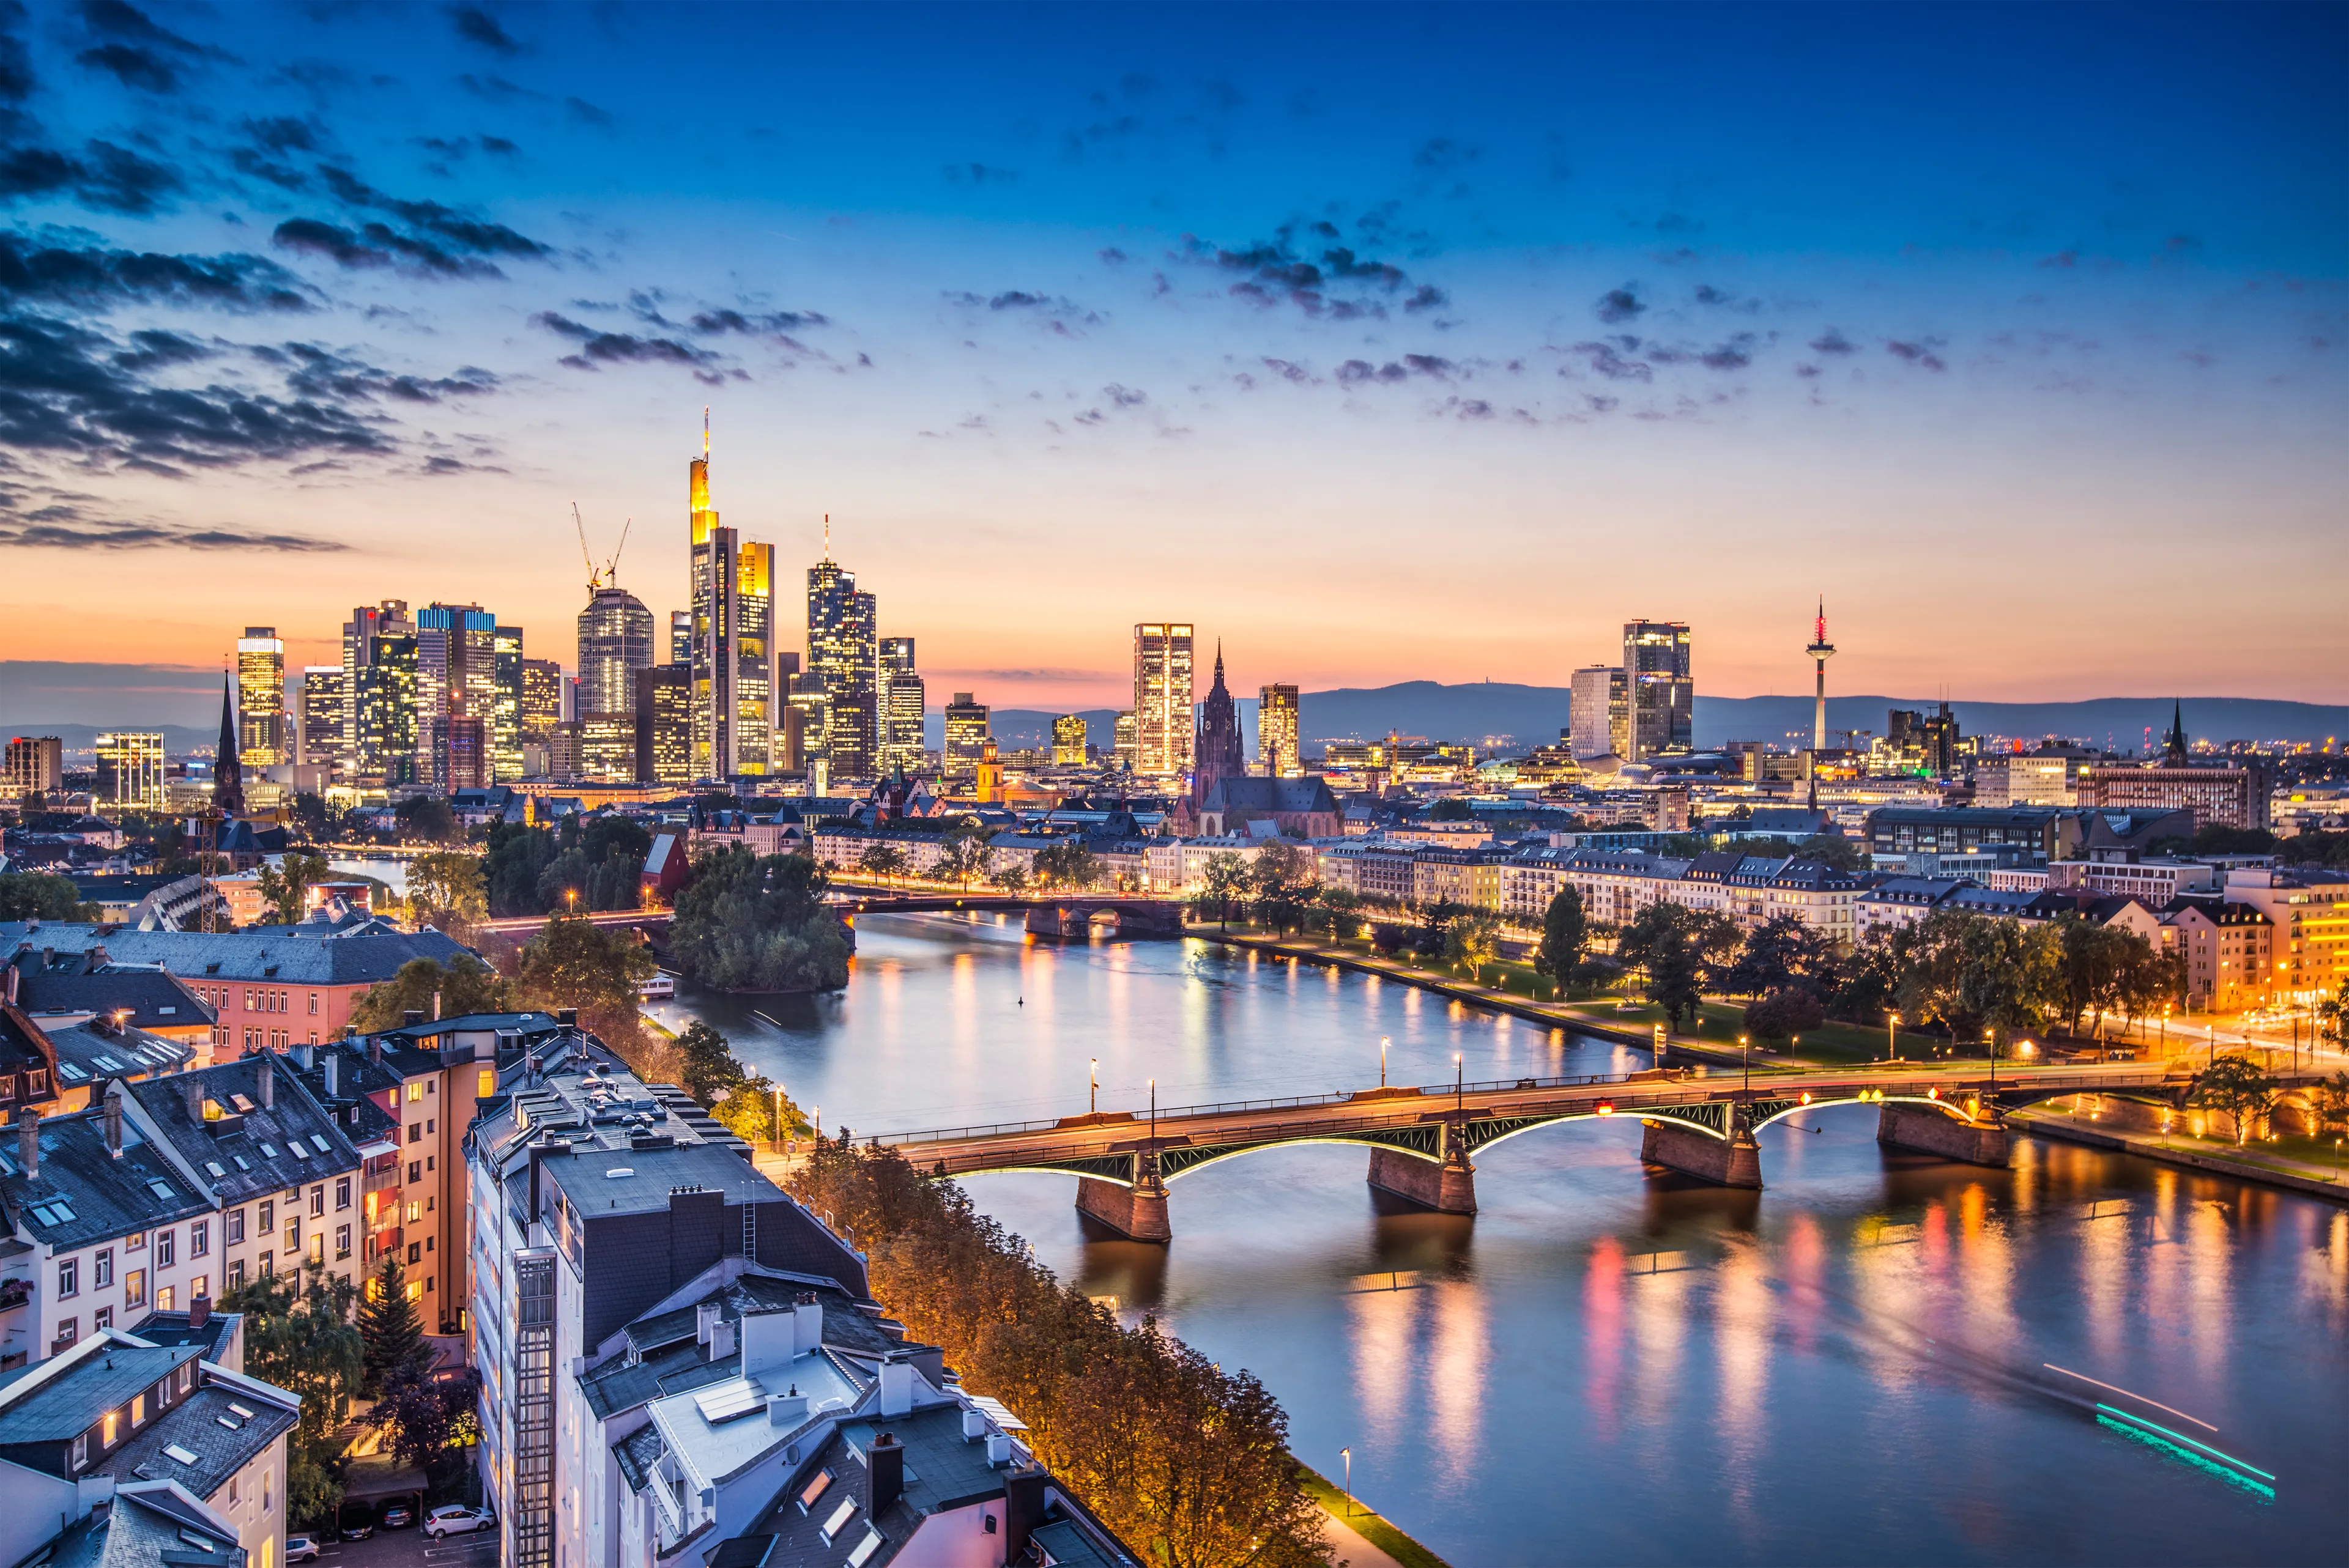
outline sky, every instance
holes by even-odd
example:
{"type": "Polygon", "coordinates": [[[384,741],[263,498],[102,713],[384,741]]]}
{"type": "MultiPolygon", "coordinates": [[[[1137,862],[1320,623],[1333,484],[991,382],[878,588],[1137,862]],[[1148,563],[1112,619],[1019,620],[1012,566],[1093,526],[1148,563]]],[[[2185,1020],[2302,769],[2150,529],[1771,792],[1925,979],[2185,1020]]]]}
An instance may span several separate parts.
{"type": "Polygon", "coordinates": [[[1699,691],[1732,696],[1807,690],[1813,606],[1825,595],[1838,688],[2023,701],[2168,692],[2349,701],[2349,7],[2287,6],[744,6],[0,4],[0,723],[43,660],[95,693],[169,688],[157,669],[214,669],[245,624],[274,624],[296,664],[334,662],[347,610],[383,598],[482,603],[568,665],[587,576],[571,512],[658,618],[685,603],[686,473],[709,408],[714,498],[727,524],[777,547],[788,594],[823,542],[878,596],[882,634],[915,636],[935,703],[961,688],[1005,708],[1123,705],[1133,622],[1185,618],[1226,646],[1236,688],[1495,679],[1552,685],[1617,653],[1627,618],[1691,622],[1699,691]]]}

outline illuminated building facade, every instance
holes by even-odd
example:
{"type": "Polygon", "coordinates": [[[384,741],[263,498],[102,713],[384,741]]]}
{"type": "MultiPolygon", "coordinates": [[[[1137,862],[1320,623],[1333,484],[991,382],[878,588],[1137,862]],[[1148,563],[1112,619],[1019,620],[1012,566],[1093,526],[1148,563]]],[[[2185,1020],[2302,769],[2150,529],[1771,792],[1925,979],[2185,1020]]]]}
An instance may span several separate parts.
{"type": "Polygon", "coordinates": [[[1596,665],[1577,669],[1570,678],[1569,747],[1577,761],[1608,755],[1627,756],[1630,746],[1630,711],[1626,697],[1625,672],[1620,666],[1596,665]]]}
{"type": "Polygon", "coordinates": [[[690,666],[692,660],[693,640],[693,618],[690,611],[672,611],[669,619],[669,663],[690,666]]]}
{"type": "Polygon", "coordinates": [[[766,776],[776,770],[772,752],[772,717],[775,698],[776,664],[774,643],[774,553],[772,545],[745,542],[737,546],[733,636],[735,720],[733,729],[734,753],[728,775],[766,776]]]}
{"type": "Polygon", "coordinates": [[[623,713],[592,711],[585,713],[573,727],[575,732],[575,756],[571,771],[578,777],[601,781],[634,780],[637,775],[637,721],[633,710],[636,694],[631,694],[631,711],[623,713]]]}
{"type": "Polygon", "coordinates": [[[976,702],[972,692],[957,692],[945,710],[945,728],[942,758],[944,776],[950,780],[970,780],[977,777],[978,768],[991,740],[989,706],[976,702]]]}
{"type": "Polygon", "coordinates": [[[883,738],[877,771],[885,775],[901,768],[909,771],[921,768],[925,750],[926,686],[917,672],[916,641],[914,637],[885,637],[879,641],[879,660],[883,703],[883,738]]]}
{"type": "Polygon", "coordinates": [[[0,762],[0,792],[12,800],[27,794],[44,794],[62,789],[62,744],[59,737],[17,737],[6,741],[4,762],[0,762]]]}
{"type": "Polygon", "coordinates": [[[164,776],[164,737],[159,732],[109,732],[98,735],[94,743],[97,761],[97,800],[103,805],[160,812],[166,804],[164,776]]]}
{"type": "Polygon", "coordinates": [[[1300,709],[1299,687],[1294,685],[1274,684],[1261,686],[1257,717],[1257,762],[1267,775],[1276,778],[1302,778],[1299,749],[1300,709]]]}
{"type": "Polygon", "coordinates": [[[694,718],[692,673],[687,665],[655,665],[637,672],[634,720],[636,780],[678,786],[689,785],[697,777],[694,760],[694,718]]]}
{"type": "Polygon", "coordinates": [[[1640,760],[1666,753],[1691,751],[1693,744],[1693,690],[1690,631],[1686,624],[1636,621],[1624,624],[1622,665],[1628,707],[1629,749],[1621,753],[1628,760],[1640,760]]]}
{"type": "Polygon", "coordinates": [[[493,634],[495,685],[489,727],[492,763],[492,782],[509,782],[522,777],[522,730],[521,720],[523,655],[523,633],[520,627],[498,625],[493,634]]]}
{"type": "MultiPolygon", "coordinates": [[[[563,722],[564,676],[559,663],[551,659],[525,658],[522,664],[521,722],[524,740],[543,743],[557,725],[563,722]]],[[[650,618],[647,615],[648,645],[650,618]]],[[[633,683],[628,695],[633,703],[633,683]]]]}
{"type": "Polygon", "coordinates": [[[344,689],[344,670],[340,665],[305,666],[303,672],[298,707],[299,762],[315,766],[343,768],[349,750],[343,728],[347,705],[344,689]]]}
{"type": "Polygon", "coordinates": [[[404,601],[387,599],[376,606],[357,606],[341,631],[345,713],[341,729],[346,749],[343,764],[346,773],[385,777],[390,782],[405,782],[413,777],[409,758],[413,750],[414,625],[404,601]],[[369,675],[380,655],[405,668],[405,675],[369,675]],[[383,749],[384,736],[395,732],[406,738],[396,753],[383,749]],[[383,705],[402,700],[406,706],[396,721],[383,705]],[[371,718],[367,710],[370,701],[378,706],[371,718]]]}
{"type": "Polygon", "coordinates": [[[1085,720],[1076,713],[1057,717],[1053,724],[1051,759],[1054,766],[1081,766],[1086,760],[1087,726],[1085,720]]]}
{"type": "Polygon", "coordinates": [[[285,710],[285,644],[269,626],[247,626],[237,645],[237,677],[241,760],[248,767],[273,767],[290,761],[285,710]]]}
{"type": "Polygon", "coordinates": [[[1129,771],[1133,770],[1138,754],[1138,726],[1135,713],[1130,709],[1118,711],[1113,723],[1113,754],[1119,767],[1129,771]]]}
{"type": "MultiPolygon", "coordinates": [[[[416,781],[443,792],[490,785],[498,695],[497,624],[495,616],[476,604],[451,605],[436,603],[417,613],[416,725],[416,781]]],[[[514,769],[519,777],[518,746],[514,769]]]]}
{"type": "Polygon", "coordinates": [[[880,744],[880,668],[874,595],[856,589],[854,575],[830,559],[827,540],[826,557],[807,571],[807,675],[819,684],[826,704],[822,748],[832,778],[873,776],[880,744]]]}
{"type": "Polygon", "coordinates": [[[721,779],[771,772],[774,684],[773,548],[743,542],[710,504],[709,437],[706,424],[703,453],[688,464],[690,570],[689,657],[693,773],[696,778],[721,779]]]}
{"type": "Polygon", "coordinates": [[[652,614],[634,594],[616,586],[599,587],[577,619],[577,705],[579,713],[634,714],[636,672],[655,665],[655,627],[652,614]]]}
{"type": "Polygon", "coordinates": [[[1135,732],[1134,772],[1154,777],[1173,778],[1189,770],[1193,761],[1194,626],[1187,623],[1137,624],[1134,628],[1133,678],[1135,732]]]}

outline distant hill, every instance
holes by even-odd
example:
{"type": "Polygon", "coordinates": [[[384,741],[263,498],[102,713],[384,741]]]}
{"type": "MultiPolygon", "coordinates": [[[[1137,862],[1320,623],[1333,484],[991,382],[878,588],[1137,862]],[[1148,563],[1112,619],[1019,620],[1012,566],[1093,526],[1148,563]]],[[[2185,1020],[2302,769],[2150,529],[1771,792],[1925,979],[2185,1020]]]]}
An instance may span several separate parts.
{"type": "Polygon", "coordinates": [[[184,756],[201,748],[208,751],[217,738],[217,727],[202,728],[173,725],[129,725],[102,727],[84,724],[35,724],[12,727],[0,722],[0,739],[24,735],[58,738],[68,758],[80,752],[86,759],[93,748],[97,735],[117,729],[162,733],[167,755],[173,757],[184,756]]]}

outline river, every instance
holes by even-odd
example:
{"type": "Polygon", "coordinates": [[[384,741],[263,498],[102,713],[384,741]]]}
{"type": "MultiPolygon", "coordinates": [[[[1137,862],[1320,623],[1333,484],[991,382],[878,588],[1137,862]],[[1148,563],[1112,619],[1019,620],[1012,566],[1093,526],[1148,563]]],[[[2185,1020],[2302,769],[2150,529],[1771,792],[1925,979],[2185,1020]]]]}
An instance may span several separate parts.
{"type": "MultiPolygon", "coordinates": [[[[1871,1112],[1851,1108],[1801,1116],[1762,1131],[1764,1192],[1733,1192],[1644,1173],[1635,1123],[1577,1122],[1517,1137],[1479,1154],[1475,1218],[1380,1212],[1358,1148],[1303,1145],[1214,1164],[1173,1184],[1168,1247],[1087,1236],[1072,1207],[1073,1180],[1037,1175],[972,1178],[973,1195],[1057,1270],[1263,1378],[1288,1409],[1296,1451],[1335,1480],[1350,1446],[1356,1492],[1454,1563],[2339,1563],[2349,1524],[2349,1211],[2321,1201],[2054,1141],[2018,1138],[2012,1171],[1989,1171],[1881,1150],[1871,1112]],[[2173,1407],[2173,1428],[2275,1475],[2271,1490],[2097,1423],[2095,1387],[2049,1364],[2173,1407]]],[[[1647,1053],[1468,1009],[1409,987],[1186,942],[1027,945],[1016,918],[866,917],[851,985],[835,997],[745,1000],[695,990],[651,1010],[673,1024],[704,1016],[833,1130],[904,1130],[1081,1112],[1095,1057],[1103,1109],[1142,1109],[1154,1076],[1162,1107],[1363,1087],[1376,1081],[1382,1035],[1394,1083],[1449,1082],[1457,1051],[1470,1080],[1645,1068],[1647,1053]]]]}

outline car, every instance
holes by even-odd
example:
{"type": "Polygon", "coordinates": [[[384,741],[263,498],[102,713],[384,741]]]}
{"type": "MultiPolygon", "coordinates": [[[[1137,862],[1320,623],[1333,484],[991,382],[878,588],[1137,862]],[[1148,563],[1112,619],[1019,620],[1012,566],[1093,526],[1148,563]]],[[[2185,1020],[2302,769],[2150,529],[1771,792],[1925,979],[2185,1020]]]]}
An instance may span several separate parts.
{"type": "Polygon", "coordinates": [[[384,1505],[379,1517],[382,1527],[387,1530],[409,1528],[416,1522],[416,1506],[411,1501],[397,1500],[384,1505]]]}
{"type": "Polygon", "coordinates": [[[313,1534],[300,1533],[289,1535],[286,1542],[285,1559],[288,1563],[316,1559],[319,1555],[319,1543],[313,1534]]]}
{"type": "Polygon", "coordinates": [[[471,1508],[460,1505],[449,1505],[435,1510],[426,1517],[423,1526],[425,1532],[437,1538],[493,1528],[496,1522],[491,1510],[471,1508]]]}
{"type": "Polygon", "coordinates": [[[340,1539],[347,1541],[363,1540],[372,1536],[376,1527],[375,1511],[366,1502],[355,1501],[345,1502],[337,1512],[336,1532],[340,1539]]]}

